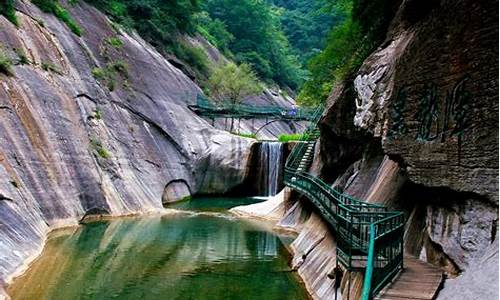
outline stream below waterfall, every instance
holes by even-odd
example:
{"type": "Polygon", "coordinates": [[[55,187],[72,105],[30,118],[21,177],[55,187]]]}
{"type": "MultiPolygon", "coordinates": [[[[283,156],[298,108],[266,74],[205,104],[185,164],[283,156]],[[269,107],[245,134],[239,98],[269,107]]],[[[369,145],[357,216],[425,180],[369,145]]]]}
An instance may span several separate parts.
{"type": "Polygon", "coordinates": [[[251,198],[200,198],[172,205],[182,213],[153,216],[117,218],[112,220],[92,222],[76,228],[57,230],[51,233],[41,256],[33,263],[25,274],[17,279],[9,286],[8,291],[13,300],[22,299],[169,299],[255,299],[277,300],[288,299],[309,299],[304,287],[295,273],[290,271],[288,263],[289,257],[285,245],[291,242],[292,237],[274,233],[265,223],[237,218],[230,214],[227,209],[234,206],[259,201],[251,198]]]}

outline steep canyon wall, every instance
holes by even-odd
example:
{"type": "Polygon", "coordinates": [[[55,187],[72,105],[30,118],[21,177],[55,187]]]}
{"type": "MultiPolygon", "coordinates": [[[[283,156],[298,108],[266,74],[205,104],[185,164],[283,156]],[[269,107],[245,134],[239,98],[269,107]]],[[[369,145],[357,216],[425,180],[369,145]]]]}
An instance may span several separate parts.
{"type": "Polygon", "coordinates": [[[460,293],[472,299],[496,299],[498,295],[498,53],[498,3],[494,1],[415,1],[403,1],[392,22],[385,42],[367,58],[355,77],[337,86],[328,100],[328,108],[321,122],[321,174],[323,178],[353,196],[373,202],[384,203],[407,211],[406,252],[441,267],[449,276],[439,297],[443,299],[451,299],[460,293]]]}
{"type": "Polygon", "coordinates": [[[0,15],[0,41],[2,50],[14,63],[11,77],[0,73],[0,295],[3,286],[41,251],[47,231],[56,227],[76,224],[87,215],[122,215],[161,211],[163,202],[180,199],[194,193],[223,193],[243,182],[253,140],[238,137],[216,129],[188,109],[186,104],[201,91],[195,82],[134,33],[121,30],[96,9],[82,2],[67,6],[76,22],[82,27],[83,33],[81,37],[72,33],[68,27],[54,16],[43,13],[29,1],[16,1],[17,16],[21,24],[18,28],[0,15]],[[120,39],[123,45],[113,46],[109,39],[120,39]]]}

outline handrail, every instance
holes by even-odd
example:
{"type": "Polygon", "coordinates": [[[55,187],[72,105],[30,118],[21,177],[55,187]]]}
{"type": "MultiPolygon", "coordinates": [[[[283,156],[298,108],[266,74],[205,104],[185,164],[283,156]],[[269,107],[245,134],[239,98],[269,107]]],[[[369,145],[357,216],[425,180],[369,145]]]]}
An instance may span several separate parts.
{"type": "Polygon", "coordinates": [[[287,108],[275,105],[275,106],[268,105],[266,106],[256,106],[230,102],[232,101],[221,101],[215,102],[200,94],[198,94],[196,98],[196,103],[188,105],[188,107],[197,113],[206,116],[214,118],[215,117],[255,118],[264,117],[277,119],[310,121],[314,116],[315,109],[305,108],[287,108]]]}
{"type": "Polygon", "coordinates": [[[365,273],[363,285],[362,295],[361,299],[364,300],[369,300],[371,297],[371,287],[372,277],[374,265],[373,260],[374,262],[375,237],[374,239],[375,233],[375,225],[371,223],[370,228],[370,239],[368,251],[367,263],[367,267],[365,273]]]}
{"type": "Polygon", "coordinates": [[[393,278],[402,267],[403,261],[403,238],[404,216],[402,212],[390,211],[386,206],[368,203],[343,193],[332,187],[317,177],[307,172],[312,163],[315,144],[318,137],[317,125],[323,109],[319,107],[314,113],[311,120],[311,124],[303,134],[300,142],[294,147],[285,164],[285,184],[307,196],[328,222],[337,236],[337,261],[349,270],[365,270],[365,275],[362,294],[363,300],[369,300],[386,284],[393,278]]]}

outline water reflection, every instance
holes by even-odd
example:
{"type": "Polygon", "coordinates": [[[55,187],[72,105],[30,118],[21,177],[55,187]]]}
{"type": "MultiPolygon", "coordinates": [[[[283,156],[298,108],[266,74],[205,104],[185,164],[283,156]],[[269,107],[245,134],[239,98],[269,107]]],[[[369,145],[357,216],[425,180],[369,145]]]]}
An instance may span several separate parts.
{"type": "Polygon", "coordinates": [[[290,299],[306,299],[305,292],[293,274],[289,272],[284,247],[277,236],[253,224],[230,218],[217,217],[205,214],[197,214],[131,219],[122,219],[88,224],[70,234],[54,234],[48,242],[43,254],[24,276],[14,282],[8,290],[13,299],[290,299]]]}

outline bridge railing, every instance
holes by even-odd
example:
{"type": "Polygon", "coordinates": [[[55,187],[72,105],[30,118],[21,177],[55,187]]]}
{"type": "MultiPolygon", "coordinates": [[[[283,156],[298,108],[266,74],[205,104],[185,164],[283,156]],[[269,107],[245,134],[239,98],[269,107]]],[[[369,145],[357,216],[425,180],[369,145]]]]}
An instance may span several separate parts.
{"type": "Polygon", "coordinates": [[[288,119],[308,120],[313,119],[314,109],[306,108],[289,108],[278,106],[258,106],[236,103],[227,100],[223,101],[213,101],[198,93],[196,100],[196,104],[192,105],[189,105],[190,108],[195,109],[201,114],[211,117],[220,116],[240,118],[258,117],[260,116],[264,118],[266,117],[288,119]]]}
{"type": "Polygon", "coordinates": [[[322,114],[315,112],[311,125],[304,134],[303,142],[295,146],[286,163],[285,170],[285,184],[302,193],[310,199],[330,225],[336,234],[337,248],[337,260],[349,270],[365,270],[365,277],[363,291],[364,300],[370,299],[374,295],[397,274],[402,267],[403,261],[403,237],[404,217],[401,212],[391,211],[386,207],[382,205],[368,203],[352,197],[332,187],[317,177],[304,171],[299,171],[299,165],[306,163],[308,168],[312,162],[313,155],[306,155],[306,150],[311,148],[313,142],[309,138],[315,136],[316,124],[322,114]],[[310,160],[304,163],[305,159],[310,160]]]}

